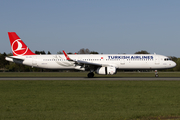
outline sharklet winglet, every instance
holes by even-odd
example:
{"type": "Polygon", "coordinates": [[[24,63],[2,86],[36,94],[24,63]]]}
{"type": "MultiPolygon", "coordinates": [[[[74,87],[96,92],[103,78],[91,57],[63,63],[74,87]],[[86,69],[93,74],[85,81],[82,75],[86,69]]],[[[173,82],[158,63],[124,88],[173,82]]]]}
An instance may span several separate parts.
{"type": "Polygon", "coordinates": [[[67,60],[72,61],[69,57],[63,49],[63,52],[67,60]]]}

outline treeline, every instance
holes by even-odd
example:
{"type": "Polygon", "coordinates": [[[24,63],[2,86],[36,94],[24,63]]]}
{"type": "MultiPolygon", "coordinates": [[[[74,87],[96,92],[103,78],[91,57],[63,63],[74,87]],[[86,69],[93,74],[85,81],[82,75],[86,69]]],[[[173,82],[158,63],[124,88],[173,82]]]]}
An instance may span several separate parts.
{"type": "MultiPolygon", "coordinates": [[[[5,58],[7,56],[13,56],[13,54],[11,53],[7,54],[4,52],[5,53],[0,53],[0,72],[55,72],[64,71],[62,70],[55,70],[47,69],[37,68],[33,67],[20,64],[17,64],[13,62],[6,61],[5,58]]],[[[98,52],[92,51],[88,50],[90,49],[85,49],[84,48],[80,49],[78,52],[74,53],[72,53],[70,52],[66,54],[98,54],[98,52]]],[[[47,53],[44,51],[35,51],[35,54],[51,54],[51,53],[49,50],[47,53]]],[[[57,52],[57,54],[64,54],[61,52],[57,52]]],[[[78,71],[76,70],[70,70],[73,71],[78,71]]]]}
{"type": "MultiPolygon", "coordinates": [[[[29,67],[31,66],[26,66],[21,64],[17,64],[13,62],[6,61],[5,58],[7,56],[12,56],[12,53],[7,54],[5,53],[1,54],[0,52],[0,71],[2,72],[6,72],[4,71],[9,72],[34,72],[43,71],[43,69],[35,68],[29,67]]],[[[47,69],[46,71],[48,71],[47,69]]]]}
{"type": "MultiPolygon", "coordinates": [[[[26,66],[21,64],[17,64],[12,62],[6,61],[5,58],[7,56],[12,56],[13,54],[11,53],[7,54],[4,52],[5,53],[0,53],[0,71],[3,72],[7,71],[12,72],[52,72],[63,71],[61,70],[53,70],[45,69],[37,68],[33,68],[30,66],[26,66]]],[[[175,67],[171,69],[161,70],[162,71],[180,71],[180,58],[179,58],[172,56],[168,56],[177,64],[176,67],[175,67]]],[[[91,51],[88,49],[83,49],[85,48],[81,49],[76,53],[72,53],[70,52],[67,54],[99,54],[99,53],[95,51],[91,51]]],[[[49,53],[47,53],[44,51],[35,51],[36,54],[47,54],[51,54],[49,50],[48,52],[49,53]]],[[[139,52],[135,52],[135,54],[150,54],[146,51],[137,51],[139,52]]],[[[64,54],[61,52],[57,52],[57,54],[64,54]]],[[[75,71],[77,70],[73,70],[71,71],[75,71]]]]}

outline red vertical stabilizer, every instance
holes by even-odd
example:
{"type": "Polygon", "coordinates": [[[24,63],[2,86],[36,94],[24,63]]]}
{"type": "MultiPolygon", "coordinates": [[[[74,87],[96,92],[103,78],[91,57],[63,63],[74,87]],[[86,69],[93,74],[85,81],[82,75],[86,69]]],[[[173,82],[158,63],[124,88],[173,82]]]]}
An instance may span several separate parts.
{"type": "Polygon", "coordinates": [[[37,55],[31,51],[26,45],[19,37],[15,32],[8,32],[9,37],[12,50],[14,56],[17,56],[22,55],[20,56],[27,55],[37,55]]]}

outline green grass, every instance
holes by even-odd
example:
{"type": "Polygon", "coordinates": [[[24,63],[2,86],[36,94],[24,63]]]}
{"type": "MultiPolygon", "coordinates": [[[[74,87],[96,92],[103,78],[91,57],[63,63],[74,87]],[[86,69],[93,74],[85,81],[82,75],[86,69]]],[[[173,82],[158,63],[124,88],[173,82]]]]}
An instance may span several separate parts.
{"type": "MultiPolygon", "coordinates": [[[[0,77],[87,77],[88,72],[0,72],[0,77]]],[[[155,73],[153,72],[117,72],[117,74],[113,75],[99,75],[95,74],[95,77],[154,77],[155,73]]],[[[159,72],[159,77],[180,77],[180,72],[159,72]]]]}
{"type": "Polygon", "coordinates": [[[34,120],[32,119],[41,120],[54,120],[59,119],[64,120],[66,119],[71,120],[112,120],[145,119],[169,117],[176,117],[180,116],[180,81],[97,81],[92,81],[0,81],[0,119],[3,120],[34,120]]]}

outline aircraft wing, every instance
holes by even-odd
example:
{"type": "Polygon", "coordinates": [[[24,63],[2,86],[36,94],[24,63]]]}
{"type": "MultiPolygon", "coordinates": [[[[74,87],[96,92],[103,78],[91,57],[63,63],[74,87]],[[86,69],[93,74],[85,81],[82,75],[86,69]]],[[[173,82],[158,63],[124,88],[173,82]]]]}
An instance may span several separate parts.
{"type": "Polygon", "coordinates": [[[63,49],[63,52],[65,56],[68,61],[72,61],[76,64],[83,65],[98,66],[100,67],[105,66],[109,66],[106,64],[102,64],[89,62],[80,60],[74,60],[69,57],[63,49]]]}

